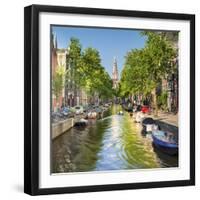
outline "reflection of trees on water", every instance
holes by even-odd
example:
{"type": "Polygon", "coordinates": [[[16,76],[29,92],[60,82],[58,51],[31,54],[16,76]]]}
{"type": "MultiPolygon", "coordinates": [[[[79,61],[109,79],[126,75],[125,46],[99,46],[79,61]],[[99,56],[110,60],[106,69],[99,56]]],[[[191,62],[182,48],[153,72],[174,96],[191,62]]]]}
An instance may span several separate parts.
{"type": "Polygon", "coordinates": [[[170,167],[174,167],[178,165],[178,158],[166,155],[158,150],[152,147],[152,143],[150,138],[141,136],[141,124],[135,124],[127,112],[123,115],[115,115],[122,108],[119,106],[113,106],[113,109],[109,110],[102,119],[96,120],[89,120],[89,125],[84,128],[73,128],[68,131],[54,140],[52,144],[52,173],[69,172],[77,172],[105,170],[141,169],[147,168],[170,167]]]}
{"type": "MultiPolygon", "coordinates": [[[[53,173],[65,172],[82,171],[88,171],[93,170],[94,167],[98,158],[97,155],[101,147],[102,140],[105,129],[110,122],[109,120],[103,122],[94,120],[89,120],[89,126],[85,128],[73,128],[68,131],[53,141],[53,150],[52,148],[53,158],[52,157],[53,170],[52,168],[53,173]],[[77,168],[78,165],[78,170],[77,168]]],[[[105,114],[110,115],[110,111],[105,114]]]]}

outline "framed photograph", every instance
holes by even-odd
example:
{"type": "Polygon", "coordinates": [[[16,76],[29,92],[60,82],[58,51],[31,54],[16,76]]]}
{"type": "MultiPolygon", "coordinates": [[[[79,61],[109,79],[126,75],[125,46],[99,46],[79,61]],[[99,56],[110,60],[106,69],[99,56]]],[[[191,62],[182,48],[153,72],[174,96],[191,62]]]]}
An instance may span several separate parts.
{"type": "Polygon", "coordinates": [[[25,6],[24,31],[25,40],[24,45],[25,94],[24,133],[24,192],[33,195],[84,192],[132,189],[195,185],[195,16],[191,14],[183,14],[104,9],[37,5],[25,6]]]}

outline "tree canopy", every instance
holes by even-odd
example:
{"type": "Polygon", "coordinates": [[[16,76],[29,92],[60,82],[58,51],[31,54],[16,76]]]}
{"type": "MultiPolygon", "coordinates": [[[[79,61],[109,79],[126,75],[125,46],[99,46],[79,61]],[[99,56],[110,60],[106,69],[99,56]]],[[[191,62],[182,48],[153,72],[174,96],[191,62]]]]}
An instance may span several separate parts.
{"type": "MultiPolygon", "coordinates": [[[[128,52],[125,57],[125,64],[123,70],[121,74],[121,78],[120,82],[121,90],[120,94],[123,96],[130,94],[141,94],[145,96],[153,92],[153,95],[157,95],[155,91],[162,79],[166,78],[169,74],[174,72],[176,66],[173,61],[176,56],[176,52],[172,45],[172,43],[167,39],[166,34],[155,32],[148,31],[140,33],[147,38],[146,43],[144,48],[140,49],[134,49],[128,52]]],[[[157,104],[155,99],[154,104],[157,104]]]]}
{"type": "Polygon", "coordinates": [[[89,95],[93,95],[97,92],[99,96],[104,97],[111,97],[113,92],[112,87],[112,81],[109,75],[105,70],[105,69],[101,64],[101,60],[100,55],[97,49],[90,47],[83,49],[82,48],[80,42],[77,38],[71,38],[70,40],[70,44],[68,48],[68,54],[67,61],[69,66],[74,70],[72,70],[66,74],[66,80],[70,78],[74,80],[76,85],[76,87],[84,89],[89,95]]]}
{"type": "Polygon", "coordinates": [[[52,83],[52,91],[56,98],[57,101],[60,96],[62,92],[62,90],[64,86],[64,80],[65,70],[64,66],[57,66],[55,73],[53,76],[52,83]]]}

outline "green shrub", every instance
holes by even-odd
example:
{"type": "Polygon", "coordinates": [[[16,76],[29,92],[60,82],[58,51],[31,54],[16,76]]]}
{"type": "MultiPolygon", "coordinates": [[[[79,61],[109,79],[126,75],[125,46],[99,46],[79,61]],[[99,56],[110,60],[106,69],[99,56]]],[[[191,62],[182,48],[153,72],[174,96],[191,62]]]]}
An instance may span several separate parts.
{"type": "Polygon", "coordinates": [[[167,101],[168,95],[167,91],[163,91],[158,97],[157,99],[158,101],[158,107],[161,109],[166,111],[167,109],[167,101]]]}

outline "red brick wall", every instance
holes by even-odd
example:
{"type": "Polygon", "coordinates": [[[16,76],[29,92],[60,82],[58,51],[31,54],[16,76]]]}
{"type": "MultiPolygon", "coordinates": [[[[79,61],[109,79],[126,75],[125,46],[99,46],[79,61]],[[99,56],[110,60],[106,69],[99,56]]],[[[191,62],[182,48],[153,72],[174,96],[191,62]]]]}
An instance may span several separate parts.
{"type": "Polygon", "coordinates": [[[55,72],[57,65],[57,58],[56,49],[53,49],[52,52],[52,78],[53,76],[55,73],[55,72]]]}
{"type": "MultiPolygon", "coordinates": [[[[54,75],[57,67],[58,65],[57,60],[57,56],[56,49],[52,49],[52,53],[51,57],[52,61],[52,67],[51,65],[52,71],[52,79],[54,75]]],[[[62,94],[59,98],[57,103],[55,97],[54,98],[52,93],[52,108],[54,111],[57,106],[56,104],[58,103],[58,105],[59,109],[62,105],[62,103],[63,99],[62,94]]]]}

